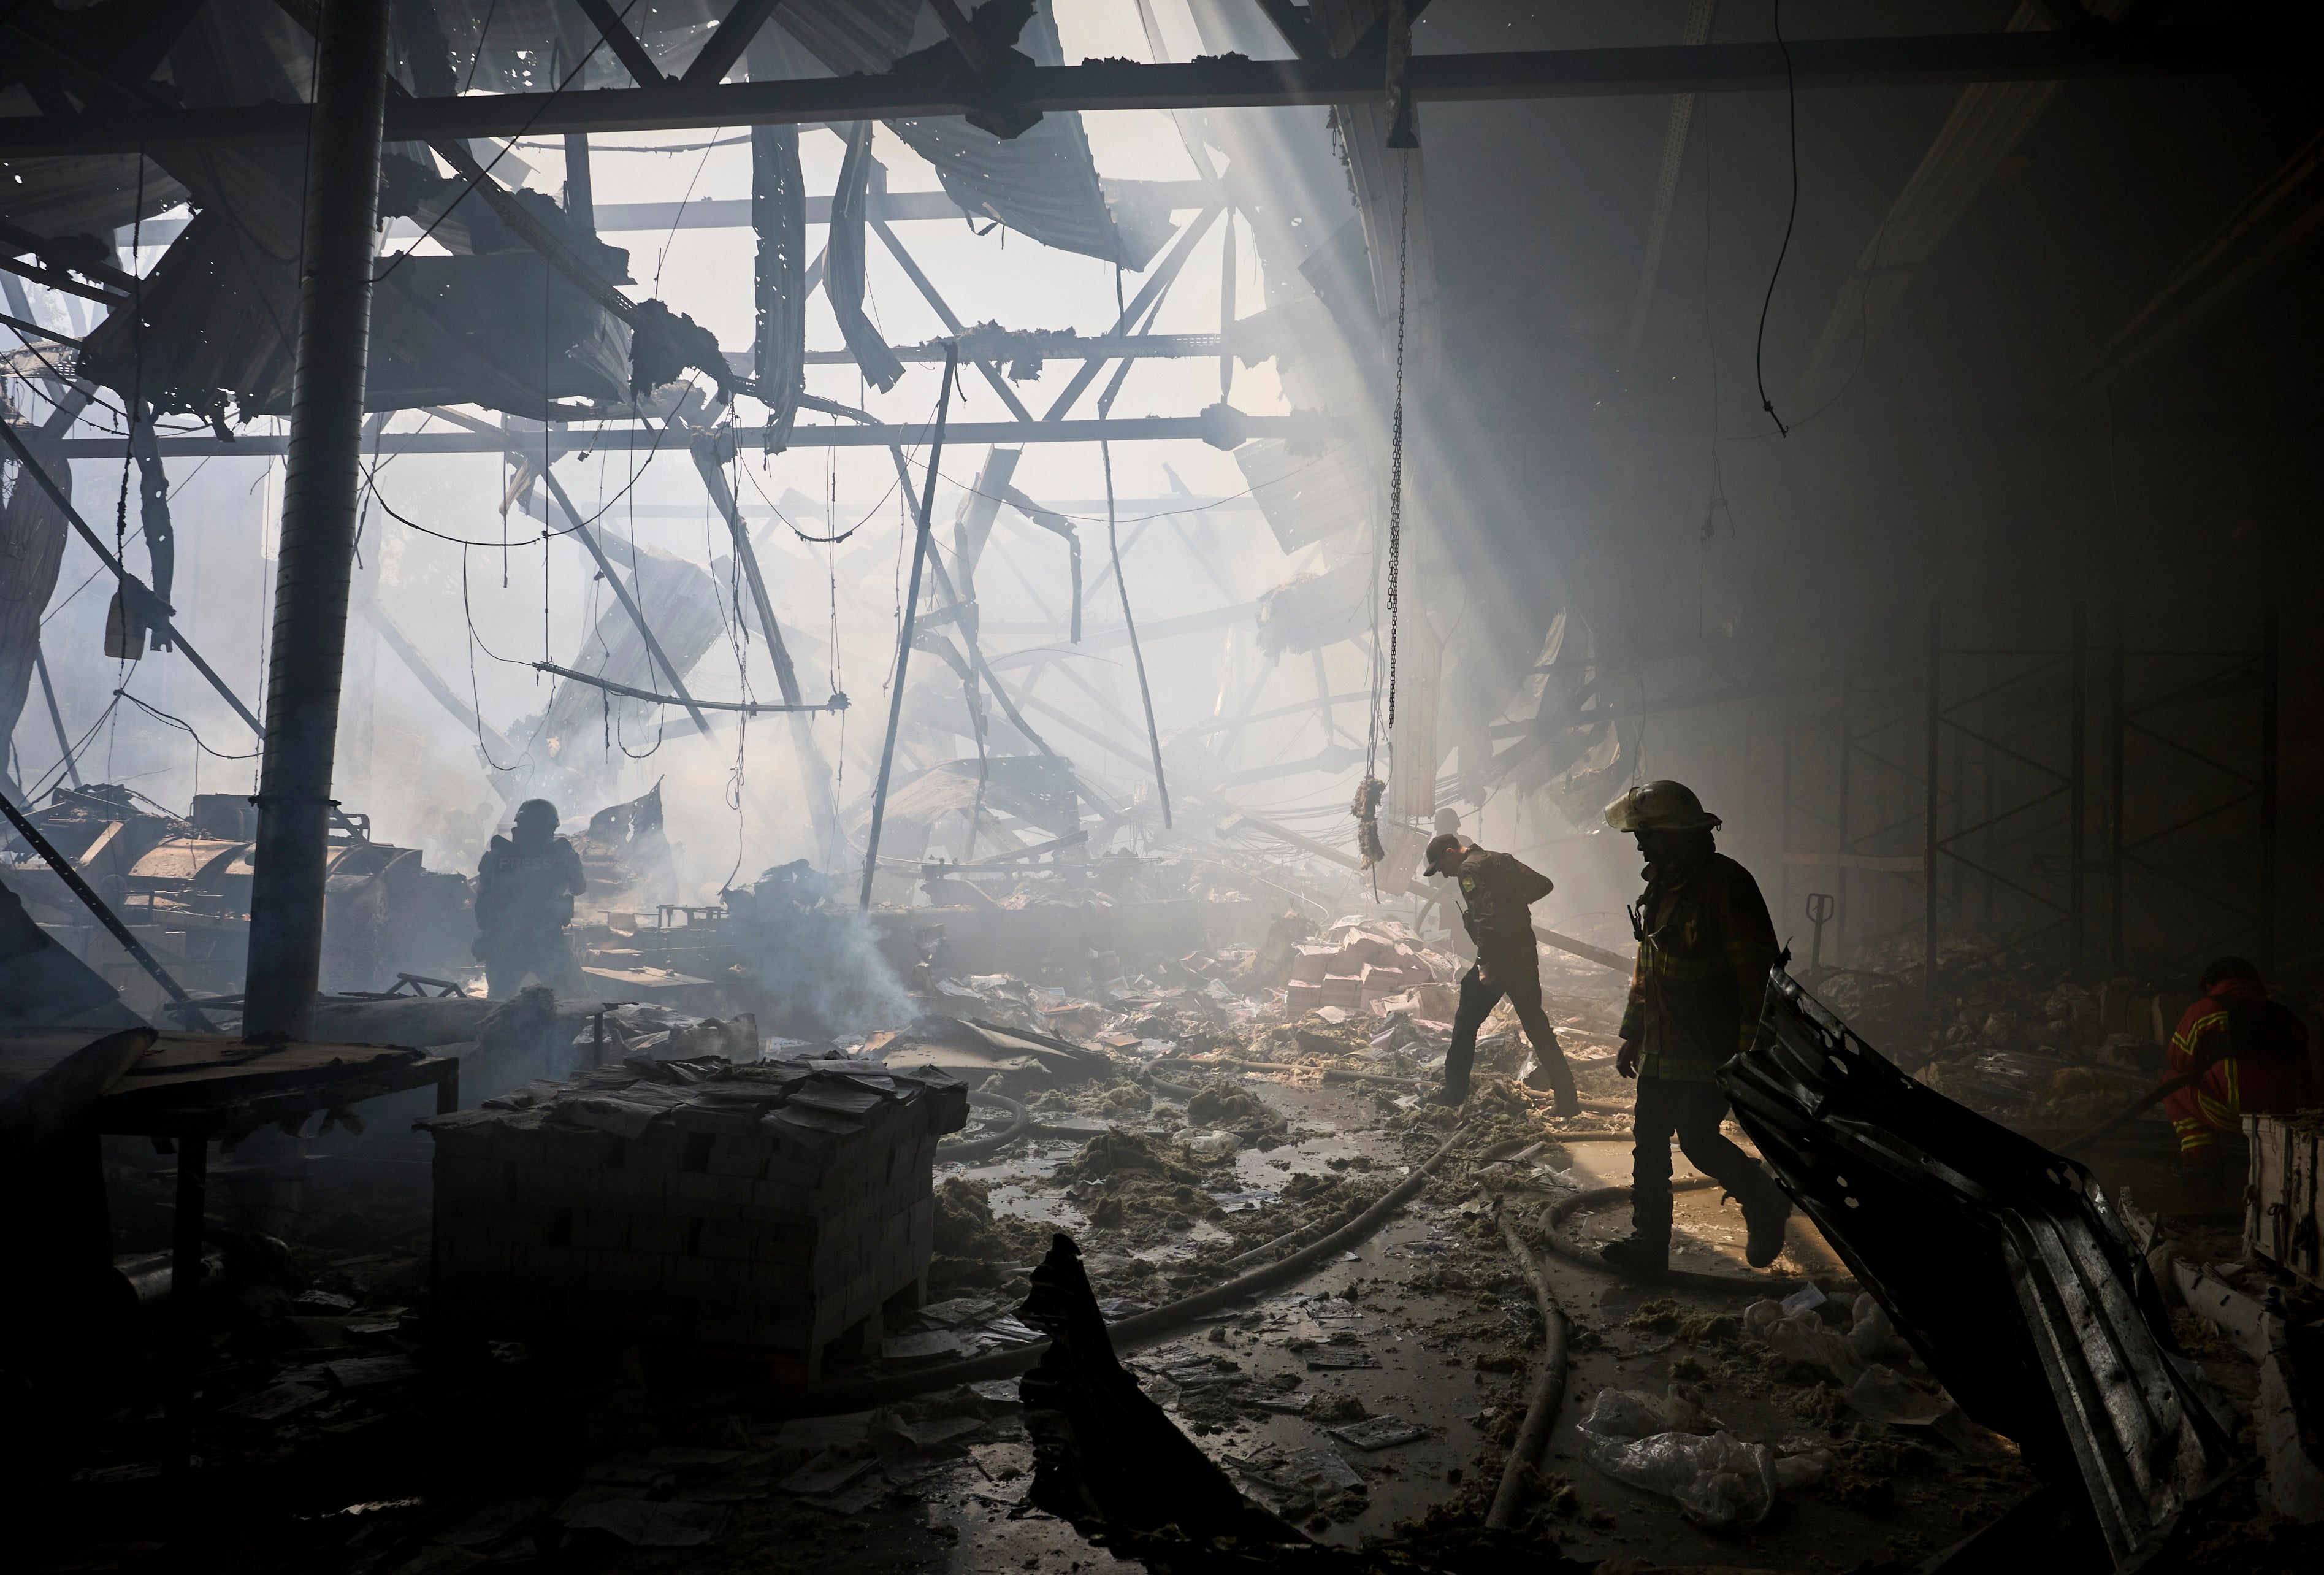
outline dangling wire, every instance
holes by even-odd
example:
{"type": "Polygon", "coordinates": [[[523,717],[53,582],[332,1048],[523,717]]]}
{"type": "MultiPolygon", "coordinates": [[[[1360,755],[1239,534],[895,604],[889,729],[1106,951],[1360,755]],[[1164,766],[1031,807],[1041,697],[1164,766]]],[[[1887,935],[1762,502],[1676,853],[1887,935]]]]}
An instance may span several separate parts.
{"type": "Polygon", "coordinates": [[[1786,258],[1796,219],[1799,187],[1796,125],[1796,94],[1792,60],[1780,27],[1780,0],[1773,0],[1772,9],[1774,34],[1784,63],[1786,78],[1788,141],[1790,167],[1790,200],[1784,236],[1763,299],[1755,348],[1755,373],[1765,412],[1774,422],[1780,436],[1788,436],[1788,431],[1766,388],[1764,375],[1764,351],[1765,331],[1774,292],[1786,258]]]}
{"type": "MultiPolygon", "coordinates": [[[[1146,719],[1158,800],[1166,829],[1174,825],[1157,728],[1146,666],[1139,644],[1121,561],[1116,514],[1115,488],[1111,461],[1110,442],[1100,441],[1106,496],[1108,539],[1113,577],[1117,585],[1146,719]]],[[[1107,418],[1122,384],[1118,377],[1099,402],[1100,420],[1107,418]]],[[[1074,636],[1079,637],[1079,549],[1076,543],[1074,636]]],[[[1113,273],[1118,305],[1122,299],[1122,270],[1117,263],[1113,273]]],[[[1126,358],[1122,366],[1125,374],[1132,362],[1126,358]]]]}
{"type": "Polygon", "coordinates": [[[1404,393],[1406,362],[1410,153],[1404,153],[1399,227],[1397,325],[1396,348],[1395,392],[1392,420],[1387,603],[1389,629],[1389,650],[1388,673],[1388,722],[1391,730],[1396,718],[1401,519],[1405,417],[1404,393]]]}
{"type": "MultiPolygon", "coordinates": [[[[1386,671],[1386,727],[1392,731],[1395,718],[1399,623],[1400,558],[1404,432],[1404,397],[1408,296],[1410,153],[1406,152],[1401,167],[1397,304],[1386,581],[1386,607],[1388,623],[1386,671]]],[[[1357,820],[1360,867],[1370,876],[1374,901],[1380,900],[1377,868],[1387,857],[1377,819],[1387,787],[1378,774],[1378,756],[1383,728],[1379,628],[1375,611],[1372,646],[1372,696],[1369,718],[1365,774],[1356,790],[1348,812],[1357,820]]],[[[1377,593],[1379,560],[1376,553],[1373,561],[1377,593]]]]}

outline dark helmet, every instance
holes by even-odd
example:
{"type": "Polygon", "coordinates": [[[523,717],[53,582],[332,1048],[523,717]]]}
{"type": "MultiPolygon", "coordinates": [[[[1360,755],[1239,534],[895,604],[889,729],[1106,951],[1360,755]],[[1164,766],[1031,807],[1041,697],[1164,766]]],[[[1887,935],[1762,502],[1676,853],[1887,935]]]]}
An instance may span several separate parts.
{"type": "Polygon", "coordinates": [[[549,801],[536,798],[525,801],[519,806],[514,817],[514,824],[521,826],[544,822],[551,830],[559,823],[559,813],[556,805],[549,801]]]}
{"type": "Polygon", "coordinates": [[[1664,779],[1632,787],[1605,808],[1604,818],[1609,826],[1618,832],[1681,831],[1715,829],[1724,824],[1720,818],[1706,811],[1693,791],[1678,783],[1664,779]]]}
{"type": "Polygon", "coordinates": [[[2255,964],[2240,956],[2226,956],[2215,959],[2204,968],[2200,980],[2200,987],[2207,993],[2227,980],[2247,980],[2255,984],[2262,983],[2262,976],[2255,964]]]}

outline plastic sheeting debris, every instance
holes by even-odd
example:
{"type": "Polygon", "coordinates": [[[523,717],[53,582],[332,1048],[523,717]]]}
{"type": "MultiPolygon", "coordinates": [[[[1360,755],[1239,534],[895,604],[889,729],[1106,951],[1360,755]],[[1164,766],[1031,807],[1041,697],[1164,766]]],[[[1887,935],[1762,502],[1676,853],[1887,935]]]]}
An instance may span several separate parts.
{"type": "Polygon", "coordinates": [[[1617,1480],[1674,1498],[1691,1521],[1710,1529],[1756,1526],[1766,1517],[1780,1489],[1812,1484],[1829,1465],[1829,1452],[1821,1450],[1779,1459],[1766,1445],[1747,1441],[1723,1430],[1706,1435],[1682,1430],[1637,1433],[1630,1430],[1683,1415],[1702,1418],[1700,1408],[1683,1396],[1658,1397],[1633,1391],[1601,1391],[1591,1414],[1578,1430],[1587,1459],[1617,1480]]]}

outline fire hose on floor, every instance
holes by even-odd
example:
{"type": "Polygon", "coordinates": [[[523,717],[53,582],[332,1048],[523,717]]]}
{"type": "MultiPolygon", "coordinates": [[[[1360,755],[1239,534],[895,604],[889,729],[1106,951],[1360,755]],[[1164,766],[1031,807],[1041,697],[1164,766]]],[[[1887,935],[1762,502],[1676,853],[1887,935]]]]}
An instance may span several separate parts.
{"type": "Polygon", "coordinates": [[[1024,1102],[997,1092],[980,1090],[970,1095],[970,1103],[998,1106],[1010,1114],[1010,1124],[1001,1132],[981,1137],[939,1144],[935,1156],[938,1163],[969,1162],[991,1156],[1023,1138],[1043,1136],[1087,1138],[1091,1134],[1084,1129],[1056,1126],[1035,1120],[1024,1102]]]}
{"type": "Polygon", "coordinates": [[[1523,1419],[1484,1523],[1488,1530],[1508,1529],[1515,1524],[1526,1474],[1539,1459],[1556,1422],[1562,1404],[1568,1372],[1568,1323],[1562,1308],[1549,1284],[1545,1270],[1520,1235],[1512,1218],[1497,1205],[1495,1214],[1503,1236],[1535,1293],[1544,1324],[1545,1340],[1523,1419]]]}
{"type": "MultiPolygon", "coordinates": [[[[1117,1350],[1149,1343],[1203,1314],[1274,1288],[1298,1276],[1315,1265],[1373,1234],[1427,1182],[1468,1132],[1462,1127],[1387,1193],[1342,1225],[1305,1247],[1216,1286],[1111,1324],[1108,1332],[1117,1350]]],[[[1021,1375],[1038,1363],[1049,1342],[1041,1339],[1018,1348],[944,1364],[912,1374],[808,1390],[786,1410],[790,1414],[838,1414],[892,1403],[939,1388],[1021,1375]]],[[[1481,1152],[1483,1162],[1521,1145],[1503,1143],[1481,1152]]]]}
{"type": "MultiPolygon", "coordinates": [[[[1781,1298],[1803,1288],[1803,1283],[1767,1276],[1712,1274],[1668,1269],[1651,1275],[1633,1275],[1621,1271],[1566,1237],[1562,1228],[1574,1214],[1630,1199],[1633,1191],[1629,1185],[1593,1189],[1557,1201],[1547,1212],[1545,1233],[1550,1248],[1560,1256],[1595,1272],[1648,1283],[1709,1292],[1781,1298]]],[[[1720,1184],[1709,1176],[1672,1180],[1673,1192],[1714,1188],[1720,1184]]]]}

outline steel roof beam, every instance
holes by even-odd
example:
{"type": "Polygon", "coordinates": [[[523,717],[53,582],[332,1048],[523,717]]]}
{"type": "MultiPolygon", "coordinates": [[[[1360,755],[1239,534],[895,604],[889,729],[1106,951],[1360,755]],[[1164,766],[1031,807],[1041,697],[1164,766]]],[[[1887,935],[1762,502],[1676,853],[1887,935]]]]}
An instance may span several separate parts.
{"type": "MultiPolygon", "coordinates": [[[[417,99],[390,105],[385,134],[394,141],[664,130],[968,115],[999,110],[1104,112],[1379,102],[1384,91],[1379,60],[1259,60],[1216,58],[1184,62],[1093,61],[1074,66],[1013,68],[985,76],[954,65],[875,76],[417,99]]],[[[2293,78],[2315,61],[2320,35],[2315,29],[2122,28],[2059,32],[1799,41],[1789,45],[1793,75],[1801,89],[1861,88],[1949,83],[2267,73],[2293,78]]],[[[1771,42],[1605,49],[1417,55],[1410,61],[1409,91],[1415,101],[1452,102],[1781,90],[1786,83],[1784,53],[1771,42]]],[[[294,104],[145,112],[122,105],[96,115],[0,116],[0,156],[124,153],[162,144],[244,144],[302,140],[309,110],[294,104]]]]}

